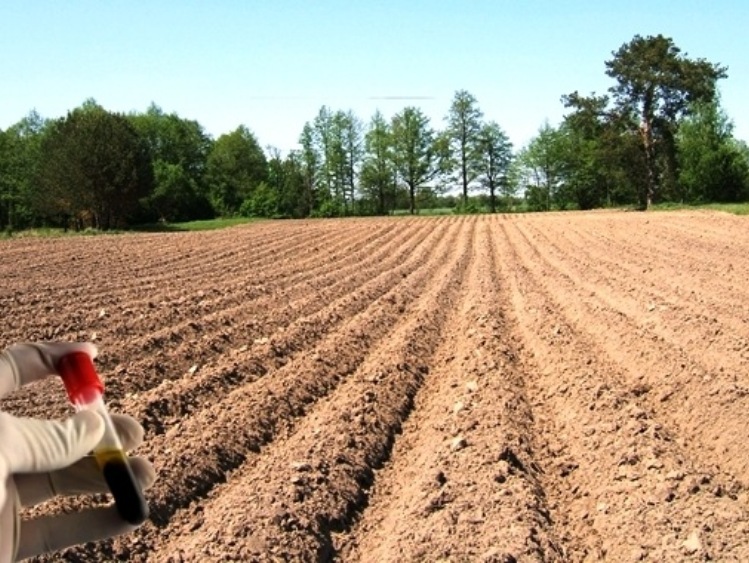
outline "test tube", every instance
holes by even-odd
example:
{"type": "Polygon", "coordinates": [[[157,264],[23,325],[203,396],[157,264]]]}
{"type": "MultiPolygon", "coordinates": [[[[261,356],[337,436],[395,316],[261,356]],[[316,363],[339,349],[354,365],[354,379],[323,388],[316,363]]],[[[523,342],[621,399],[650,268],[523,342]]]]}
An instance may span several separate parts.
{"type": "Polygon", "coordinates": [[[104,419],[105,429],[103,437],[93,452],[95,458],[114,499],[119,515],[126,521],[134,525],[141,524],[148,516],[148,506],[141,489],[136,479],[103,399],[104,386],[89,355],[84,352],[73,352],[62,357],[57,366],[69,398],[77,410],[90,410],[98,413],[104,419]]]}

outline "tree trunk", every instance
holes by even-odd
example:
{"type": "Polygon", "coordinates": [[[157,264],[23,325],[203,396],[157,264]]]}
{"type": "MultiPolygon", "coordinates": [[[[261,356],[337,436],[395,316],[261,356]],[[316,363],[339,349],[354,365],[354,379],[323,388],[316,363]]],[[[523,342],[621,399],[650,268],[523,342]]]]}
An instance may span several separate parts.
{"type": "Polygon", "coordinates": [[[678,168],[676,142],[672,127],[668,123],[664,123],[660,129],[662,131],[663,153],[665,157],[665,167],[664,174],[660,176],[661,192],[661,196],[671,200],[684,202],[684,197],[679,185],[678,178],[678,168]]]}
{"type": "Polygon", "coordinates": [[[641,210],[646,210],[651,207],[657,186],[657,174],[653,133],[652,102],[652,93],[644,100],[643,109],[642,121],[640,129],[645,154],[647,179],[646,192],[640,202],[641,210]]]}
{"type": "Polygon", "coordinates": [[[462,176],[463,198],[463,206],[467,205],[468,193],[467,170],[467,165],[465,153],[465,148],[464,153],[462,157],[462,176]]]}
{"type": "Polygon", "coordinates": [[[640,203],[642,210],[646,210],[650,208],[652,204],[657,182],[657,176],[654,149],[654,143],[652,137],[652,130],[650,126],[647,122],[643,122],[641,128],[646,164],[646,176],[647,180],[645,194],[641,194],[640,203]]]}

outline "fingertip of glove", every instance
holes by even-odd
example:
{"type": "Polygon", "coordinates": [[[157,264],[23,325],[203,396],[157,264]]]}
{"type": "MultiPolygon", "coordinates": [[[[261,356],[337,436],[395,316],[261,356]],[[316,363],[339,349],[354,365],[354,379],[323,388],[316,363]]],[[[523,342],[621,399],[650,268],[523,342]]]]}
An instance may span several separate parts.
{"type": "Polygon", "coordinates": [[[131,450],[140,446],[144,442],[145,431],[140,422],[133,417],[129,415],[121,413],[111,413],[112,422],[126,449],[131,450]]]}
{"type": "Polygon", "coordinates": [[[93,411],[84,410],[76,413],[70,419],[76,427],[80,429],[84,435],[90,435],[95,436],[98,440],[104,432],[104,420],[99,414],[93,411]]]}
{"type": "Polygon", "coordinates": [[[131,467],[142,489],[145,490],[149,489],[155,482],[157,478],[157,473],[151,462],[145,458],[139,456],[129,457],[130,461],[131,467]]]}

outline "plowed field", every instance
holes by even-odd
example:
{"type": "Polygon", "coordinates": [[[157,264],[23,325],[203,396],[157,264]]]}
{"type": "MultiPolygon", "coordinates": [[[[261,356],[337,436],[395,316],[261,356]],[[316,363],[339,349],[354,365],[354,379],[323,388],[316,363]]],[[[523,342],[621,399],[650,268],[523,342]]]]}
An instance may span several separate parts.
{"type": "MultiPolygon", "coordinates": [[[[0,344],[38,340],[93,340],[100,348],[98,367],[106,382],[110,408],[137,416],[148,432],[139,453],[152,459],[160,477],[148,494],[152,519],[130,536],[64,550],[63,560],[202,561],[622,561],[749,560],[749,222],[744,218],[709,212],[654,214],[602,212],[535,215],[265,222],[214,232],[7,240],[0,242],[0,344]]],[[[48,381],[4,399],[1,407],[17,414],[60,417],[69,412],[59,381],[48,381]]],[[[69,510],[107,498],[69,500],[40,507],[36,511],[69,510]]]]}

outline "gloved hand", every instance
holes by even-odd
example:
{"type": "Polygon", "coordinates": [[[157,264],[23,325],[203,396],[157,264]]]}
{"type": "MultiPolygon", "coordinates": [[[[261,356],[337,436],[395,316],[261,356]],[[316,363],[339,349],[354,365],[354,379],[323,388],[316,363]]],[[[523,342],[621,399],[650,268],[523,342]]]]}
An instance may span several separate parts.
{"type": "MultiPolygon", "coordinates": [[[[98,414],[88,411],[79,412],[64,421],[43,420],[15,417],[0,411],[0,563],[25,558],[77,544],[102,539],[131,531],[138,527],[121,520],[114,506],[86,509],[77,513],[46,516],[26,521],[19,519],[20,507],[39,503],[58,495],[70,495],[108,492],[108,488],[94,458],[88,455],[101,439],[104,431],[104,422],[98,414]]],[[[57,374],[56,364],[62,356],[75,351],[83,351],[95,358],[97,351],[93,344],[82,343],[15,344],[0,354],[0,397],[26,384],[57,374]]],[[[136,448],[143,440],[143,429],[135,419],[122,415],[112,415],[112,420],[126,450],[136,448]]],[[[146,489],[155,481],[155,472],[151,464],[143,458],[131,457],[132,469],[141,486],[146,489]]]]}

